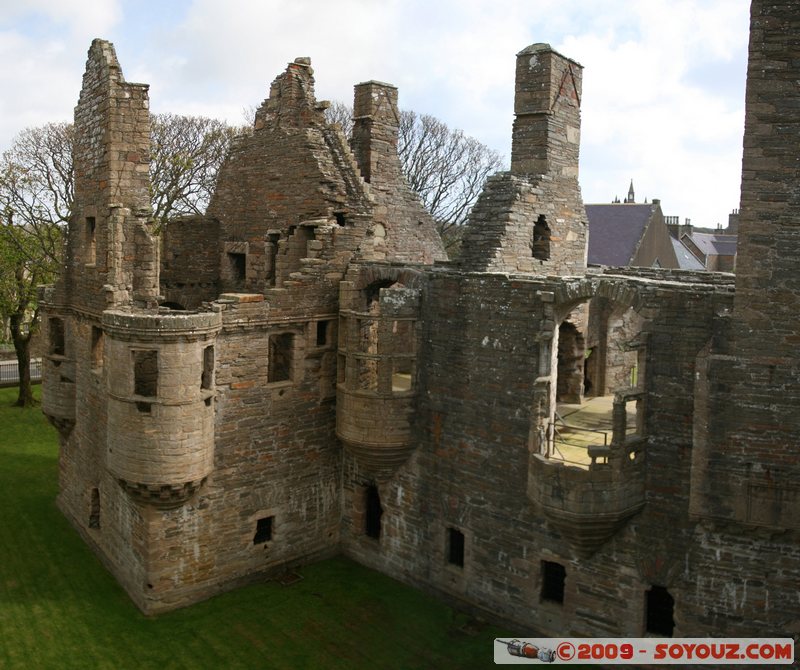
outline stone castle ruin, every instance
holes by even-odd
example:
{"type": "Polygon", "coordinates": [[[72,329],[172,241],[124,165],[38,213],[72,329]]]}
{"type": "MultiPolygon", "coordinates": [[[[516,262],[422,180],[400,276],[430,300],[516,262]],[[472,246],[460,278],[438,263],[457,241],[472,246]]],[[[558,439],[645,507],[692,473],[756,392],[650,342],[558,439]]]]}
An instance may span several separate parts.
{"type": "Polygon", "coordinates": [[[403,180],[397,155],[397,89],[374,80],[355,86],[353,142],[326,123],[308,59],[296,59],[275,79],[255,118],[253,133],[234,143],[206,216],[169,222],[157,238],[150,215],[148,88],[125,81],[110,42],[93,41],[76,112],[75,201],[65,271],[57,286],[43,290],[47,343],[43,409],[61,435],[59,507],[145,613],[163,612],[337,553],[456,603],[543,634],[582,636],[789,636],[800,631],[797,585],[800,578],[800,284],[800,172],[799,9],[797,0],[753,1],[737,275],[653,269],[586,268],[587,222],[578,182],[582,67],[541,43],[518,52],[511,171],[491,176],[469,222],[459,262],[448,262],[433,222],[403,180]],[[569,415],[597,402],[607,410],[592,428],[570,425],[569,415]],[[577,452],[563,436],[569,432],[590,437],[577,452]]]}

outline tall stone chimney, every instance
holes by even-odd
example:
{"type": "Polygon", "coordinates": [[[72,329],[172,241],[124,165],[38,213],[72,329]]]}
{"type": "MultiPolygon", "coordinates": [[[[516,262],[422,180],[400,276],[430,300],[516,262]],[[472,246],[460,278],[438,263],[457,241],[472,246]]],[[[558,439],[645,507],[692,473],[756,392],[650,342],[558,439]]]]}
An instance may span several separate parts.
{"type": "Polygon", "coordinates": [[[515,101],[514,108],[515,118],[513,126],[511,168],[512,173],[530,175],[550,173],[549,174],[577,179],[580,135],[580,106],[582,83],[582,66],[576,62],[559,54],[547,44],[538,43],[529,46],[517,54],[515,101]]]}
{"type": "Polygon", "coordinates": [[[354,121],[352,146],[364,180],[371,183],[381,180],[394,179],[400,174],[400,163],[397,153],[399,124],[398,97],[397,87],[379,81],[369,81],[355,85],[354,110],[354,121]]]}

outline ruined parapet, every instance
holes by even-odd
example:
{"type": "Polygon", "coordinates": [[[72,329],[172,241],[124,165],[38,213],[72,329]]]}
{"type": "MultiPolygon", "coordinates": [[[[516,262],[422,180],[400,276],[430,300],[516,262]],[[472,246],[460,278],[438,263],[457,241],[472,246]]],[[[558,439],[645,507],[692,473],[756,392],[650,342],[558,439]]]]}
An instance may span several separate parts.
{"type": "Polygon", "coordinates": [[[150,158],[150,135],[148,85],[125,82],[112,43],[96,39],[90,48],[79,101],[75,111],[75,192],[73,214],[70,221],[67,254],[67,272],[62,285],[75,303],[98,314],[107,307],[135,304],[142,306],[153,305],[158,294],[158,246],[151,233],[149,164],[150,158]]]}
{"type": "Polygon", "coordinates": [[[310,125],[325,125],[324,111],[330,104],[326,101],[317,102],[314,92],[314,81],[310,58],[306,57],[298,57],[271,83],[269,96],[256,112],[254,128],[258,130],[269,124],[284,126],[300,127],[310,125]]]}
{"type": "Polygon", "coordinates": [[[414,263],[432,263],[436,260],[446,260],[447,256],[433,218],[407,184],[398,154],[398,140],[400,117],[397,101],[399,93],[394,86],[382,82],[368,81],[355,86],[352,147],[363,178],[370,186],[370,191],[376,203],[371,234],[361,249],[362,257],[367,260],[383,260],[414,263]]]}
{"type": "Polygon", "coordinates": [[[577,178],[580,129],[581,66],[556,52],[545,44],[534,44],[517,54],[516,81],[511,171],[490,177],[472,211],[465,231],[460,262],[465,269],[478,271],[528,273],[543,275],[582,275],[586,268],[588,224],[577,178]]]}
{"type": "Polygon", "coordinates": [[[367,271],[359,278],[364,286],[360,290],[352,280],[341,283],[340,304],[336,432],[346,449],[354,455],[361,469],[379,479],[386,479],[407,460],[412,450],[410,423],[416,392],[416,364],[419,314],[421,293],[419,288],[403,285],[403,278],[377,277],[365,278],[367,271]]]}
{"type": "Polygon", "coordinates": [[[221,316],[218,312],[149,314],[108,311],[103,314],[108,391],[108,426],[107,467],[129,494],[139,502],[165,507],[180,505],[196,492],[213,468],[214,438],[214,340],[221,326],[221,316]]]}

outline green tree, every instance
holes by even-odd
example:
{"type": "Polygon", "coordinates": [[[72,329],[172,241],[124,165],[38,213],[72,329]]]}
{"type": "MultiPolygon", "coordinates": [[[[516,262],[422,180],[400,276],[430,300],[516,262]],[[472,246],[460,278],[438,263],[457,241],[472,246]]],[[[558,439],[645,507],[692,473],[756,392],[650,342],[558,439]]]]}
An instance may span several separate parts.
{"type": "Polygon", "coordinates": [[[26,406],[34,403],[30,385],[30,344],[39,326],[39,311],[36,299],[37,285],[54,281],[60,268],[64,228],[72,209],[73,186],[72,159],[73,130],[71,124],[59,123],[25,130],[17,136],[12,146],[0,159],[0,210],[2,217],[0,224],[0,316],[7,322],[18,362],[19,386],[17,405],[26,406]]]}

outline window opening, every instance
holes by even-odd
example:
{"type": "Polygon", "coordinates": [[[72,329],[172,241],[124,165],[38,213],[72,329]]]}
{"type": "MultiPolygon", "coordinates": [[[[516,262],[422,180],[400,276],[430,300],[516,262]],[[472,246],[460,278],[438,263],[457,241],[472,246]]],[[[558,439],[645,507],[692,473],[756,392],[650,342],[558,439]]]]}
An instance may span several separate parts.
{"type": "Polygon", "coordinates": [[[532,244],[532,256],[537,259],[542,260],[548,260],[550,257],[550,248],[551,232],[549,227],[546,222],[544,215],[540,215],[534,226],[532,244]]]}
{"type": "Polygon", "coordinates": [[[152,397],[157,396],[158,378],[158,353],[154,350],[143,350],[138,351],[133,351],[134,363],[134,394],[139,396],[152,397]]]}
{"type": "Polygon", "coordinates": [[[244,283],[246,276],[246,254],[229,252],[227,255],[229,262],[231,278],[236,283],[244,283]]]}
{"type": "Polygon", "coordinates": [[[100,496],[98,487],[91,490],[90,514],[89,519],[89,528],[96,529],[100,529],[100,496]]]}
{"type": "Polygon", "coordinates": [[[94,264],[96,261],[96,221],[95,217],[86,217],[85,237],[86,241],[87,264],[94,264]]]}
{"type": "Polygon", "coordinates": [[[328,342],[329,321],[318,321],[316,325],[316,345],[319,347],[326,346],[328,342]]]}
{"type": "Polygon", "coordinates": [[[63,356],[65,355],[65,333],[63,320],[59,318],[49,318],[49,325],[50,355],[63,356]]]}
{"type": "Polygon", "coordinates": [[[549,561],[542,561],[542,577],[541,600],[563,604],[564,600],[564,592],[566,572],[564,566],[558,563],[549,561]]]}
{"type": "Polygon", "coordinates": [[[102,369],[104,356],[104,335],[102,329],[92,325],[91,336],[91,347],[92,369],[97,370],[102,369]]]}
{"type": "Polygon", "coordinates": [[[273,524],[274,516],[266,517],[257,520],[256,531],[253,540],[253,544],[255,545],[271,541],[272,537],[273,524]]]}
{"type": "Polygon", "coordinates": [[[464,567],[464,561],[465,539],[462,532],[454,528],[448,528],[447,549],[448,563],[460,567],[464,567]]]}
{"type": "Polygon", "coordinates": [[[347,225],[347,221],[344,212],[334,212],[334,215],[337,225],[341,226],[345,226],[347,225]]]}
{"type": "Polygon", "coordinates": [[[292,376],[292,351],[294,334],[290,333],[283,333],[269,336],[269,359],[268,382],[277,382],[290,380],[292,376]]]}
{"type": "Polygon", "coordinates": [[[674,600],[665,587],[653,585],[646,593],[646,633],[668,637],[672,637],[674,628],[674,600]]]}
{"type": "Polygon", "coordinates": [[[365,491],[365,505],[366,509],[365,520],[365,532],[367,536],[375,539],[379,539],[381,534],[381,519],[383,511],[380,501],[379,491],[376,486],[372,485],[367,487],[365,491]]]}

